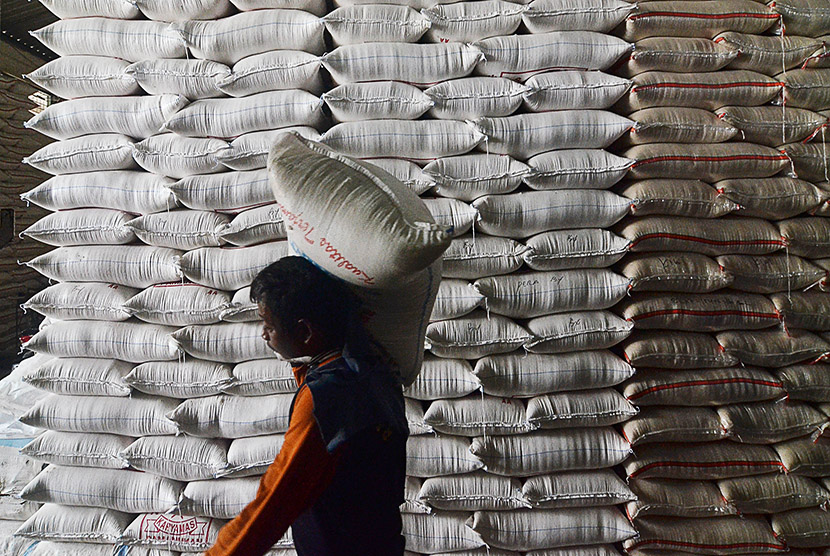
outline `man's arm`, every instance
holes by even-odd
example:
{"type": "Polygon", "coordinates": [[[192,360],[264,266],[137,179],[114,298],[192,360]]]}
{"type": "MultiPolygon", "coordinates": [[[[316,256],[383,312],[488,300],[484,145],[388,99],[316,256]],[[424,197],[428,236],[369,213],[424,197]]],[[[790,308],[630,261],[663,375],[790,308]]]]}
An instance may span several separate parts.
{"type": "Polygon", "coordinates": [[[284,534],[296,518],[313,504],[330,484],[334,476],[338,456],[327,451],[313,413],[313,399],[308,387],[302,387],[297,396],[284,444],[274,462],[269,467],[261,481],[256,498],[234,519],[223,527],[214,546],[206,552],[204,556],[258,556],[268,551],[284,534]]]}

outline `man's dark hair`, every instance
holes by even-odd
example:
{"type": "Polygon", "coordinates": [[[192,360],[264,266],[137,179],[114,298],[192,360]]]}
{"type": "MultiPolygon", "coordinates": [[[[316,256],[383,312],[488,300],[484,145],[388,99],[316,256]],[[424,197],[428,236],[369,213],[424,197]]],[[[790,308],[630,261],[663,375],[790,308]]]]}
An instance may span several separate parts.
{"type": "Polygon", "coordinates": [[[250,295],[252,302],[263,303],[270,313],[285,324],[294,323],[301,319],[305,319],[326,336],[330,341],[340,343],[344,341],[348,326],[357,306],[356,298],[344,283],[330,276],[303,257],[289,256],[276,261],[261,271],[252,282],[250,295]]]}

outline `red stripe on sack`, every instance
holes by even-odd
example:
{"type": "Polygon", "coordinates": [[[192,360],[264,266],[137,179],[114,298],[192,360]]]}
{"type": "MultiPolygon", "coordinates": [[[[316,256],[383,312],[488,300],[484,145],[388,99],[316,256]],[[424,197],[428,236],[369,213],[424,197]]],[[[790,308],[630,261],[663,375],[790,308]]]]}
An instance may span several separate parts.
{"type": "Polygon", "coordinates": [[[705,19],[722,19],[739,18],[743,17],[747,18],[770,19],[777,19],[781,16],[777,14],[762,14],[740,13],[718,14],[699,14],[683,12],[650,12],[650,13],[631,16],[627,19],[632,20],[648,17],[683,17],[705,19]]]}
{"type": "Polygon", "coordinates": [[[666,544],[674,546],[678,546],[699,548],[722,549],[749,547],[759,547],[779,549],[783,552],[785,548],[784,544],[761,543],[754,543],[748,542],[744,543],[722,544],[708,544],[692,543],[680,541],[675,541],[655,539],[653,540],[646,540],[637,542],[634,547],[637,547],[648,544],[666,544]]]}
{"type": "Polygon", "coordinates": [[[779,156],[763,155],[739,155],[711,156],[704,157],[689,155],[685,156],[681,155],[668,155],[639,160],[631,167],[635,168],[643,164],[668,161],[725,161],[748,160],[758,160],[785,161],[790,159],[784,154],[779,156]]]}
{"type": "Polygon", "coordinates": [[[778,315],[751,311],[730,310],[710,311],[698,311],[686,309],[668,309],[666,310],[654,311],[642,314],[635,317],[631,317],[627,320],[637,321],[642,319],[673,314],[691,315],[698,316],[715,316],[732,315],[749,316],[763,318],[772,318],[779,320],[778,315]]]}
{"type": "Polygon", "coordinates": [[[686,241],[692,241],[712,245],[726,246],[731,245],[776,245],[783,246],[786,244],[781,240],[741,240],[725,241],[709,240],[692,236],[688,236],[680,234],[660,233],[654,233],[645,235],[632,242],[631,246],[633,247],[642,241],[655,238],[659,238],[678,239],[686,241]]]}
{"type": "Polygon", "coordinates": [[[660,467],[690,467],[699,468],[728,467],[732,466],[739,467],[762,466],[769,466],[780,467],[786,470],[786,468],[782,462],[778,461],[762,461],[758,462],[744,461],[729,461],[725,462],[657,462],[649,464],[629,475],[630,478],[634,478],[638,475],[653,468],[660,467]]]}
{"type": "Polygon", "coordinates": [[[747,87],[751,86],[766,87],[776,87],[785,85],[781,82],[768,83],[766,82],[741,82],[718,84],[692,84],[668,82],[649,85],[644,85],[633,88],[633,92],[637,92],[641,90],[655,88],[689,88],[712,89],[719,89],[735,87],[747,87]]]}
{"type": "Polygon", "coordinates": [[[783,384],[779,382],[767,381],[758,379],[738,378],[731,379],[705,380],[691,381],[687,381],[676,383],[654,386],[640,392],[627,397],[628,400],[633,401],[648,394],[664,390],[694,386],[703,385],[734,384],[741,383],[762,385],[772,387],[783,388],[783,384]]]}

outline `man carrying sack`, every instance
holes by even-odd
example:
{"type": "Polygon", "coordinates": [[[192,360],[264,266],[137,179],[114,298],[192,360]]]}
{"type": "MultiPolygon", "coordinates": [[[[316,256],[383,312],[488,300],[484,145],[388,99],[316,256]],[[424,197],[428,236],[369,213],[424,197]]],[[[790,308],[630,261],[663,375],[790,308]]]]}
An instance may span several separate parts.
{"type": "Polygon", "coordinates": [[[421,201],[394,178],[368,165],[343,157],[320,145],[287,133],[274,146],[268,163],[275,195],[287,225],[289,242],[298,256],[282,258],[259,273],[250,289],[264,322],[263,339],[282,358],[292,362],[298,386],[283,447],[261,480],[256,499],[222,529],[215,544],[205,556],[258,556],[267,552],[291,526],[298,556],[402,556],[404,548],[399,507],[403,500],[407,427],[401,385],[412,383],[420,367],[424,333],[440,279],[440,256],[449,243],[449,232],[436,225],[421,201]]]}

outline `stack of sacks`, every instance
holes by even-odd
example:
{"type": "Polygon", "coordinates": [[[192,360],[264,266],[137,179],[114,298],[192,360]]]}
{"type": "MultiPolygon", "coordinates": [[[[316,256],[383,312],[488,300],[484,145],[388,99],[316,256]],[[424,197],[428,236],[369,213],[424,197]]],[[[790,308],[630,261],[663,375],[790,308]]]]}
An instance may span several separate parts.
{"type": "Polygon", "coordinates": [[[23,376],[43,363],[49,357],[36,355],[25,359],[0,381],[0,443],[0,553],[15,555],[24,551],[33,542],[27,539],[13,537],[13,533],[39,508],[40,504],[20,499],[20,493],[30,480],[34,478],[43,467],[42,463],[20,454],[18,449],[26,444],[41,431],[19,423],[16,418],[35,404],[45,394],[21,381],[23,376]]]}
{"type": "MultiPolygon", "coordinates": [[[[2,225],[6,231],[19,231],[44,216],[46,212],[27,205],[20,200],[19,195],[40,182],[44,175],[31,168],[21,167],[19,159],[48,143],[49,139],[30,132],[24,128],[24,122],[33,116],[30,111],[34,106],[28,96],[39,91],[30,84],[3,74],[0,78],[0,109],[3,115],[3,128],[0,132],[0,206],[3,210],[2,225]]],[[[18,338],[25,329],[36,328],[36,319],[21,317],[20,304],[44,286],[45,280],[32,270],[19,265],[18,261],[28,260],[45,252],[44,246],[33,242],[27,242],[15,237],[0,239],[0,298],[4,300],[0,307],[0,351],[4,356],[12,358],[19,349],[18,338]]]]}
{"type": "Polygon", "coordinates": [[[631,242],[631,252],[619,262],[618,271],[632,280],[632,296],[615,308],[635,329],[623,345],[624,356],[639,372],[622,387],[625,398],[641,407],[641,413],[622,427],[636,454],[624,466],[638,500],[627,507],[640,536],[625,545],[636,554],[656,550],[709,554],[748,553],[830,545],[830,520],[820,508],[830,496],[819,480],[827,474],[828,453],[821,440],[813,442],[829,421],[819,402],[825,401],[826,366],[816,362],[830,350],[827,334],[830,296],[820,290],[804,291],[826,278],[827,267],[822,265],[830,244],[830,219],[826,218],[827,191],[821,143],[801,143],[823,135],[830,92],[821,82],[822,41],[812,38],[830,30],[826,7],[802,0],[762,4],[739,0],[705,2],[645,2],[626,20],[623,36],[635,43],[631,57],[614,70],[635,83],[616,107],[637,123],[628,136],[615,145],[615,151],[635,161],[626,181],[616,190],[633,201],[632,215],[619,224],[617,232],[631,242]]]}
{"type": "Polygon", "coordinates": [[[40,463],[19,454],[18,451],[20,444],[9,440],[0,440],[0,487],[0,550],[4,554],[18,554],[31,544],[29,540],[11,536],[15,530],[39,508],[39,504],[20,499],[19,494],[26,484],[38,474],[42,467],[40,463]]]}
{"type": "Polygon", "coordinates": [[[54,321],[25,346],[54,358],[30,374],[27,381],[51,393],[21,420],[48,430],[22,451],[51,465],[22,492],[25,499],[45,503],[20,529],[18,535],[43,541],[97,543],[103,547],[76,545],[72,554],[102,553],[121,543],[137,547],[129,554],[203,550],[211,545],[223,523],[253,498],[258,478],[279,450],[295,385],[291,371],[266,348],[246,288],[259,270],[288,253],[284,230],[264,168],[272,139],[285,127],[315,138],[323,121],[319,56],[324,49],[321,1],[286,8],[254,2],[220,0],[191,3],[186,7],[150,0],[116,5],[85,2],[49,4],[63,20],[33,33],[62,57],[29,74],[29,79],[65,99],[29,121],[26,126],[58,140],[29,156],[26,162],[55,176],[24,195],[24,199],[55,212],[26,229],[24,235],[58,248],[27,263],[57,283],[29,300],[25,305],[54,321]],[[204,485],[203,480],[234,476],[204,485]]]}
{"type": "Polygon", "coordinates": [[[634,408],[610,387],[632,375],[632,367],[606,350],[628,334],[632,326],[605,310],[624,297],[631,281],[606,269],[624,254],[629,242],[606,230],[629,211],[629,200],[606,191],[626,173],[632,162],[602,150],[630,128],[632,122],[607,110],[629,88],[629,81],[601,73],[631,48],[625,41],[602,34],[619,23],[633,7],[616,1],[601,9],[589,1],[573,7],[550,1],[524,5],[490,1],[432,6],[417,12],[421,6],[342,5],[324,19],[338,47],[322,59],[337,87],[322,95],[337,123],[320,138],[329,147],[380,166],[421,194],[437,222],[452,226],[455,237],[443,260],[443,280],[427,332],[428,351],[420,377],[406,391],[412,436],[409,443],[407,503],[404,508],[404,532],[409,552],[423,554],[493,552],[616,554],[612,545],[635,533],[615,505],[633,497],[610,469],[629,454],[629,444],[610,426],[632,416],[634,408]],[[523,22],[532,34],[511,35],[523,22]]]}

